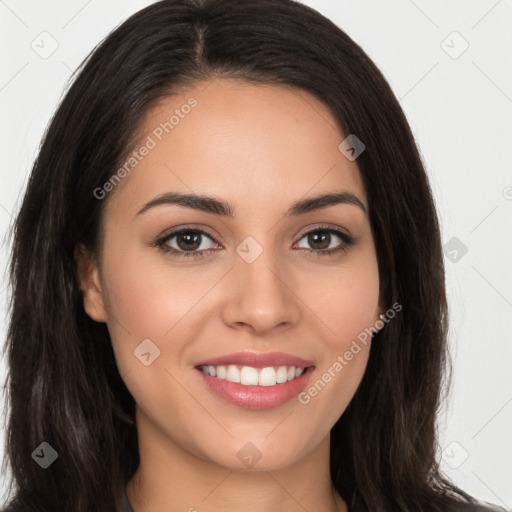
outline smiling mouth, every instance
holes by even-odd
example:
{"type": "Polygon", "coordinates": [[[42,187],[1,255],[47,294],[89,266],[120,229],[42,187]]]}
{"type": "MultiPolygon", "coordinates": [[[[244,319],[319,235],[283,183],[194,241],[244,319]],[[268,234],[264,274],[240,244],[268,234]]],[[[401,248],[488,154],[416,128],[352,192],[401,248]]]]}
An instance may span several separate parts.
{"type": "Polygon", "coordinates": [[[267,387],[274,386],[295,380],[301,376],[308,367],[282,366],[270,366],[262,368],[257,368],[249,366],[233,365],[203,365],[196,367],[205,374],[217,379],[248,386],[256,386],[267,387]]]}

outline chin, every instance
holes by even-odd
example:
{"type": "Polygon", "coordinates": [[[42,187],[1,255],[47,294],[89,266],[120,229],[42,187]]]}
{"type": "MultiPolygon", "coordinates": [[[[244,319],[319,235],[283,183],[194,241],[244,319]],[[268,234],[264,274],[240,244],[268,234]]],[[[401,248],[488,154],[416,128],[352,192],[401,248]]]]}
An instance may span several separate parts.
{"type": "MultiPolygon", "coordinates": [[[[253,472],[274,471],[284,469],[295,464],[308,452],[307,447],[301,443],[299,437],[284,430],[278,434],[274,431],[269,435],[267,430],[265,433],[236,439],[232,439],[228,442],[207,447],[203,452],[209,460],[215,464],[237,472],[253,472]]],[[[311,450],[315,447],[311,440],[311,450]]]]}

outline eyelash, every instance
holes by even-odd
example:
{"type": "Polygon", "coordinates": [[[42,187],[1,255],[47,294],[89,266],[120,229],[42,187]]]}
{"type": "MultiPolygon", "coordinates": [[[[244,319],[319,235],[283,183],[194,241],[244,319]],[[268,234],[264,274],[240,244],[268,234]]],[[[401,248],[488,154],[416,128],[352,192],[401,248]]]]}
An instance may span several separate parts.
{"type": "MultiPolygon", "coordinates": [[[[177,250],[166,245],[169,240],[178,235],[185,233],[191,233],[204,235],[215,241],[213,235],[204,230],[191,226],[187,226],[176,231],[174,231],[158,239],[154,245],[167,254],[181,258],[194,258],[192,259],[202,258],[204,253],[212,250],[192,251],[187,251],[177,250]]],[[[324,232],[338,236],[342,241],[341,245],[334,249],[324,250],[316,249],[299,249],[300,252],[306,252],[315,256],[323,257],[335,255],[341,251],[345,252],[354,244],[355,238],[343,232],[331,225],[317,226],[312,230],[306,232],[300,237],[299,241],[309,234],[319,232],[324,232]]]]}

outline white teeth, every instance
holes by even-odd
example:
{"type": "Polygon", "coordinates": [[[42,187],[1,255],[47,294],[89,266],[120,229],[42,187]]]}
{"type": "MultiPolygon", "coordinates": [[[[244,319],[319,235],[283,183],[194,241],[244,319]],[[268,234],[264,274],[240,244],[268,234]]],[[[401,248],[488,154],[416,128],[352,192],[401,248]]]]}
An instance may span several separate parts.
{"type": "Polygon", "coordinates": [[[259,386],[272,386],[276,385],[276,370],[272,367],[266,367],[260,370],[258,381],[259,386]]]}
{"type": "Polygon", "coordinates": [[[287,368],[286,366],[282,366],[280,367],[279,367],[276,373],[276,382],[278,383],[282,383],[287,382],[288,378],[287,372],[287,368]]]}
{"type": "Polygon", "coordinates": [[[226,380],[235,383],[239,383],[243,385],[255,385],[267,387],[281,384],[299,377],[304,373],[305,368],[292,366],[288,367],[286,366],[257,368],[246,366],[229,365],[227,366],[217,366],[207,365],[199,368],[206,374],[222,380],[226,380]]]}
{"type": "Polygon", "coordinates": [[[236,383],[240,383],[241,379],[241,373],[239,369],[234,365],[229,365],[227,369],[226,378],[226,380],[232,382],[236,383]]]}
{"type": "Polygon", "coordinates": [[[254,368],[246,366],[243,366],[241,370],[241,376],[240,383],[244,385],[258,385],[258,371],[254,368]]]}

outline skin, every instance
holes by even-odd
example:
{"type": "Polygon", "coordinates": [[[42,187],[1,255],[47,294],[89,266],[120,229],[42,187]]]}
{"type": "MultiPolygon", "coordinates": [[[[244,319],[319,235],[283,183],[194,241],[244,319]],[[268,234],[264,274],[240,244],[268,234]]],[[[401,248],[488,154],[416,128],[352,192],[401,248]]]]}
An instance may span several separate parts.
{"type": "MultiPolygon", "coordinates": [[[[357,205],[339,204],[288,219],[283,213],[297,200],[344,189],[352,192],[369,208],[356,161],[349,161],[337,148],[344,137],[327,108],[307,92],[220,78],[164,99],[142,122],[139,132],[144,138],[193,96],[199,104],[181,120],[108,196],[103,220],[104,238],[99,254],[84,253],[78,263],[86,311],[93,320],[107,324],[120,373],[135,400],[141,464],[126,490],[135,512],[244,510],[250,512],[310,510],[347,511],[347,505],[332,489],[329,473],[329,431],[350,402],[364,374],[370,349],[370,342],[305,406],[295,398],[281,406],[261,411],[244,409],[228,403],[208,389],[194,368],[201,360],[240,351],[285,352],[313,361],[316,367],[307,386],[313,384],[346,351],[361,332],[379,320],[379,278],[376,254],[368,216],[357,205]],[[167,191],[206,194],[232,203],[236,216],[229,218],[173,205],[162,205],[136,215],[147,202],[167,191]],[[211,230],[215,238],[201,237],[202,258],[179,258],[154,247],[156,239],[187,224],[211,230]],[[357,239],[350,248],[328,256],[302,252],[296,247],[321,252],[304,234],[328,222],[357,239]],[[264,250],[251,264],[238,255],[235,249],[250,235],[264,250]],[[133,353],[144,339],[150,339],[161,354],[147,367],[133,353]],[[263,456],[253,467],[244,466],[236,454],[250,441],[263,456]]],[[[334,235],[321,247],[336,248],[345,242],[334,235]]],[[[175,236],[168,244],[185,252],[175,236]]]]}

